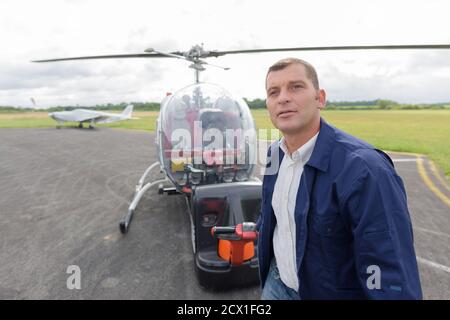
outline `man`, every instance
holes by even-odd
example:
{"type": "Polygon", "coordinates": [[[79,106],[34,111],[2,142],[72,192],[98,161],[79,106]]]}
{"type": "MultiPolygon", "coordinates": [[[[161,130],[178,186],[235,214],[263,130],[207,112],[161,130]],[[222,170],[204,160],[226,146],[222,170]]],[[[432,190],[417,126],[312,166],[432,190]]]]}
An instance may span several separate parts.
{"type": "Polygon", "coordinates": [[[385,153],[358,139],[327,124],[319,115],[326,103],[326,92],[320,88],[316,72],[310,64],[302,60],[290,58],[281,60],[270,67],[266,77],[267,106],[272,123],[283,133],[282,139],[272,144],[268,154],[268,163],[263,183],[261,215],[258,224],[259,233],[258,252],[263,299],[422,299],[422,293],[413,243],[412,227],[408,210],[405,190],[401,179],[396,173],[392,161],[385,153]]]}

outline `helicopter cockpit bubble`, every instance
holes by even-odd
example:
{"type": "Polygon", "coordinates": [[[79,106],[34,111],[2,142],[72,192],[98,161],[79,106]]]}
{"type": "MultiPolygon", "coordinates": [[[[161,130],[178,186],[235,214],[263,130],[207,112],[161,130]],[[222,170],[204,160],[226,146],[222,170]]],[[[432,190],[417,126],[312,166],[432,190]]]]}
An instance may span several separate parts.
{"type": "Polygon", "coordinates": [[[164,169],[171,180],[179,186],[239,181],[245,181],[251,178],[255,164],[256,146],[256,133],[253,120],[247,104],[241,99],[237,99],[225,90],[217,85],[206,83],[197,83],[184,88],[172,95],[161,107],[158,123],[158,133],[160,160],[164,169]]]}

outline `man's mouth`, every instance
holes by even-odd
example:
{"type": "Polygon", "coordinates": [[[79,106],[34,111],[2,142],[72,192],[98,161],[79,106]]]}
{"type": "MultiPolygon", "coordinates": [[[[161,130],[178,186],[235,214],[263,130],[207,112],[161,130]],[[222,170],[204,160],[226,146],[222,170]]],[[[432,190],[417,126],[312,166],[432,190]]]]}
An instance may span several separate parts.
{"type": "Polygon", "coordinates": [[[298,111],[292,110],[282,110],[284,111],[280,111],[277,115],[277,117],[284,118],[285,118],[289,117],[297,112],[298,111]]]}

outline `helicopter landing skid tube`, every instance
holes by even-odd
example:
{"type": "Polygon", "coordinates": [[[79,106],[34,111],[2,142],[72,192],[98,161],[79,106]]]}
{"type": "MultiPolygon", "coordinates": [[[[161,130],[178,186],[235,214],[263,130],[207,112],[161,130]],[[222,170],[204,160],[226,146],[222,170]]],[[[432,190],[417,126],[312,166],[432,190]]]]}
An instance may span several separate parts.
{"type": "Polygon", "coordinates": [[[144,193],[150,188],[161,183],[168,182],[168,178],[161,179],[151,182],[149,182],[143,185],[146,178],[149,173],[160,164],[156,161],[146,169],[135,188],[135,192],[126,216],[120,221],[119,226],[121,233],[125,234],[128,230],[130,224],[135,210],[144,193]]]}

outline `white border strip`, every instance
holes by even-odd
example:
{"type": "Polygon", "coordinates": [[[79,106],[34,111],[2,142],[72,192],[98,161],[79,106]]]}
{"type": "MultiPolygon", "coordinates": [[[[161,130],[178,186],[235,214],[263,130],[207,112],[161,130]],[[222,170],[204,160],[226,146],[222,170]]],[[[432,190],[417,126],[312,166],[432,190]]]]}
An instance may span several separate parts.
{"type": "Polygon", "coordinates": [[[416,162],[416,158],[403,158],[397,159],[393,158],[393,160],[392,158],[393,162],[416,162]]]}
{"type": "Polygon", "coordinates": [[[428,233],[433,234],[439,236],[441,236],[450,237],[450,235],[445,233],[440,232],[428,229],[419,227],[413,227],[414,230],[422,231],[428,233]]]}
{"type": "Polygon", "coordinates": [[[450,267],[445,266],[423,258],[417,256],[417,261],[428,266],[433,267],[446,272],[449,273],[450,273],[450,267]]]}

